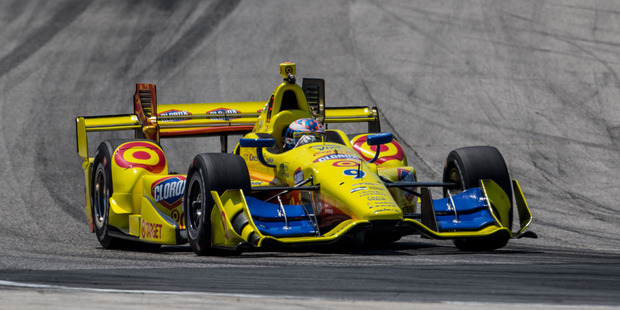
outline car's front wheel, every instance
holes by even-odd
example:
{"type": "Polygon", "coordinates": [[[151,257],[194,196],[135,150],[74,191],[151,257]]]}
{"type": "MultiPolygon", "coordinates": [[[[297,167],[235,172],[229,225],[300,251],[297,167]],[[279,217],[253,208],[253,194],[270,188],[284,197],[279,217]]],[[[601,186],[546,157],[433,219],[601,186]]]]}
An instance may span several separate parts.
{"type": "Polygon", "coordinates": [[[247,195],[250,191],[250,179],[246,164],[240,156],[227,153],[204,153],[194,157],[187,173],[187,182],[183,204],[186,220],[186,227],[188,239],[191,248],[198,255],[225,254],[212,248],[212,229],[211,216],[215,203],[211,195],[211,190],[221,194],[228,189],[242,189],[247,195]]]}
{"type": "MultiPolygon", "coordinates": [[[[456,188],[448,189],[444,189],[444,197],[451,195],[457,194],[467,189],[480,186],[478,182],[482,179],[490,179],[496,182],[511,199],[512,191],[511,181],[508,170],[502,155],[497,148],[490,146],[473,146],[456,149],[450,152],[447,158],[443,173],[443,181],[457,184],[456,188]]],[[[508,233],[504,231],[500,232],[487,237],[454,239],[454,243],[459,250],[468,251],[482,251],[498,249],[506,245],[510,237],[508,233]]],[[[512,206],[505,212],[501,212],[492,206],[493,211],[500,221],[507,224],[506,225],[509,230],[512,225],[512,206]]]]}

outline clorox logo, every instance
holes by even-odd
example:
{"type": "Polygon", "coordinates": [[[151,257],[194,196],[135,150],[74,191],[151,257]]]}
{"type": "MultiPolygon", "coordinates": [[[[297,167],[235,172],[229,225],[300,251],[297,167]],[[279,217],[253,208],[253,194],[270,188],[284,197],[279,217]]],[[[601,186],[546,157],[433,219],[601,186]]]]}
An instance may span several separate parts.
{"type": "Polygon", "coordinates": [[[359,159],[355,156],[354,156],[347,154],[330,154],[318,158],[313,161],[313,163],[322,162],[330,160],[334,160],[353,159],[359,159]]]}
{"type": "Polygon", "coordinates": [[[230,115],[238,114],[242,114],[239,110],[235,109],[231,109],[225,108],[222,108],[224,107],[209,111],[206,112],[207,115],[221,115],[224,117],[210,118],[213,120],[228,120],[240,118],[241,117],[235,117],[230,115]]]}
{"type": "Polygon", "coordinates": [[[151,194],[156,203],[159,203],[165,207],[171,210],[177,207],[181,202],[184,193],[186,178],[182,176],[171,176],[155,181],[152,185],[151,194]]]}
{"type": "MultiPolygon", "coordinates": [[[[186,116],[193,115],[190,113],[192,112],[173,109],[162,112],[157,115],[160,116],[186,116]]],[[[173,121],[171,122],[190,120],[187,118],[181,118],[177,119],[166,119],[162,121],[173,121]]]]}

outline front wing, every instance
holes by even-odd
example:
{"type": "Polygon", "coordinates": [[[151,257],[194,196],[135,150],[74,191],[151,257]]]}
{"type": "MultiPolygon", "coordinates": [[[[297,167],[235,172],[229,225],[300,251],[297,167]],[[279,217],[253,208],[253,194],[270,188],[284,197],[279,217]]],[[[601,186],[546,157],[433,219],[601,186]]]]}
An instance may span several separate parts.
{"type": "MultiPolygon", "coordinates": [[[[531,222],[531,214],[517,181],[513,179],[513,186],[515,190],[515,201],[519,217],[520,229],[516,232],[512,232],[510,227],[496,216],[491,207],[498,209],[510,209],[510,201],[502,189],[493,180],[481,180],[481,188],[475,188],[449,198],[430,200],[422,201],[422,213],[405,217],[400,221],[394,222],[392,228],[394,233],[402,235],[419,234],[435,239],[475,238],[507,233],[513,238],[521,238],[531,222]],[[452,207],[445,207],[452,202],[452,207]]],[[[268,245],[283,245],[322,244],[331,243],[356,232],[372,230],[374,226],[379,225],[384,229],[386,223],[376,223],[366,220],[346,220],[327,232],[320,233],[314,224],[312,210],[305,207],[307,212],[304,217],[287,209],[273,216],[269,221],[272,225],[280,225],[280,232],[290,229],[291,234],[282,233],[274,235],[264,225],[265,218],[258,219],[256,212],[252,212],[253,197],[245,197],[241,190],[228,190],[220,196],[215,192],[211,192],[216,205],[211,216],[213,233],[213,247],[233,249],[242,248],[258,248],[268,245]],[[300,226],[305,226],[304,230],[300,233],[300,226]],[[290,218],[285,218],[288,213],[290,218]]]]}

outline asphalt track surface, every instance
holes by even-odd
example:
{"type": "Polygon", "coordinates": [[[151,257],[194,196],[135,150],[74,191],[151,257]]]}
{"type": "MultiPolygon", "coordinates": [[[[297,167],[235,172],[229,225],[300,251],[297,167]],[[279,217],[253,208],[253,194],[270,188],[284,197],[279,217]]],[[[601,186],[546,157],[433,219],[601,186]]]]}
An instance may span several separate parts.
{"type": "MultiPolygon", "coordinates": [[[[117,302],[128,308],[147,305],[153,310],[171,303],[189,308],[211,305],[227,308],[287,305],[296,308],[366,308],[422,305],[443,308],[501,304],[505,307],[572,306],[620,306],[620,204],[617,200],[620,169],[620,3],[613,0],[405,1],[37,1],[0,1],[0,302],[9,307],[100,307],[117,302]],[[197,257],[186,247],[165,247],[155,252],[103,250],[87,228],[83,207],[83,175],[76,149],[74,120],[75,116],[129,113],[136,82],[157,83],[160,103],[266,100],[279,81],[278,64],[284,61],[297,62],[298,77],[318,77],[326,79],[327,106],[368,105],[380,108],[383,130],[395,133],[421,180],[439,181],[446,155],[454,148],[472,145],[495,145],[502,152],[514,178],[519,180],[535,217],[531,227],[540,238],[513,240],[500,251],[480,253],[460,252],[449,242],[408,237],[387,247],[359,249],[321,248],[246,253],[237,257],[197,257]],[[84,299],[73,300],[76,290],[84,299]]],[[[194,154],[218,150],[216,141],[187,139],[163,142],[172,169],[183,172],[194,154]]],[[[123,134],[91,135],[91,150],[102,140],[123,134]]],[[[340,128],[356,131],[354,125],[340,128]]]]}

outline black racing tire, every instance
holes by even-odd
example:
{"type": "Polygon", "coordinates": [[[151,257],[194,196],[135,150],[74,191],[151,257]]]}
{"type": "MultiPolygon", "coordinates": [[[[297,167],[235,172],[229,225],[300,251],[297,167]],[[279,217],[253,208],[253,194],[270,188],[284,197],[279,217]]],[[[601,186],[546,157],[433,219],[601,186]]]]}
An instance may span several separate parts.
{"type": "Polygon", "coordinates": [[[196,155],[192,161],[188,170],[186,187],[183,202],[183,208],[185,215],[187,236],[191,248],[198,256],[209,255],[217,255],[236,254],[231,251],[221,250],[213,248],[212,239],[211,215],[215,204],[210,192],[215,190],[219,195],[228,189],[242,189],[245,194],[250,193],[251,187],[249,173],[244,160],[238,155],[227,153],[206,153],[196,155]]]}
{"type": "MultiPolygon", "coordinates": [[[[507,166],[501,154],[497,148],[490,146],[474,146],[456,149],[450,152],[447,158],[443,173],[443,182],[457,183],[456,188],[450,189],[444,188],[443,194],[446,198],[449,192],[454,195],[467,189],[480,186],[479,180],[484,179],[490,179],[496,182],[505,192],[511,199],[513,195],[511,181],[507,166]]],[[[454,243],[459,250],[466,251],[485,251],[494,250],[505,246],[510,238],[509,234],[505,232],[500,232],[487,237],[473,238],[465,238],[455,239],[454,243]]],[[[512,200],[508,216],[509,230],[512,226],[512,200]]],[[[492,206],[494,213],[501,221],[504,220],[496,209],[492,206]]]]}
{"type": "Polygon", "coordinates": [[[98,240],[103,248],[108,249],[117,248],[121,247],[125,244],[125,240],[109,236],[109,227],[108,222],[110,206],[109,201],[113,193],[113,187],[111,167],[112,163],[112,157],[115,149],[113,141],[108,140],[101,143],[96,151],[93,163],[93,168],[91,176],[91,211],[96,235],[98,240]]]}

